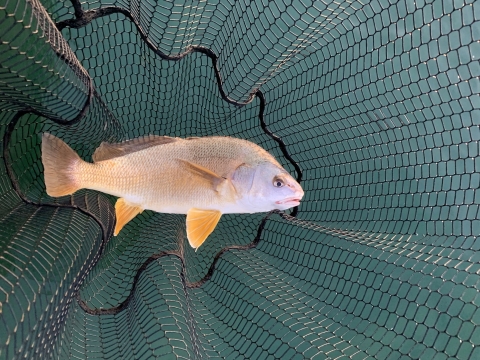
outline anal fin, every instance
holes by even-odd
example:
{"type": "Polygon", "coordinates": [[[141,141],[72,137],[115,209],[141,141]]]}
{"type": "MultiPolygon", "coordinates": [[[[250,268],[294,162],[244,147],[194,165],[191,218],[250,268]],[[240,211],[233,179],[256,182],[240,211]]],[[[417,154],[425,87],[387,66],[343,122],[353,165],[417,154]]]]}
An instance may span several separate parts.
{"type": "Polygon", "coordinates": [[[221,217],[222,213],[216,210],[204,210],[193,208],[188,211],[187,216],[186,223],[187,237],[192,248],[197,249],[201,246],[208,236],[212,233],[219,221],[221,217]]]}
{"type": "Polygon", "coordinates": [[[121,229],[130,221],[137,215],[144,211],[141,207],[134,205],[128,204],[123,198],[119,198],[115,204],[116,222],[114,233],[115,236],[117,236],[121,229]]]}

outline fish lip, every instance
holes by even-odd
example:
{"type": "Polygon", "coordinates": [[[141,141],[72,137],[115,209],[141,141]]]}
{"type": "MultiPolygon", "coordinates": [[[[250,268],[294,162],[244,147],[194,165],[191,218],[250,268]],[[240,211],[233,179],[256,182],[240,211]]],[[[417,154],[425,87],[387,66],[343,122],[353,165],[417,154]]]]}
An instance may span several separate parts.
{"type": "Polygon", "coordinates": [[[300,204],[301,198],[302,197],[295,196],[297,197],[293,197],[277,201],[275,203],[279,205],[292,205],[297,206],[300,204]]]}

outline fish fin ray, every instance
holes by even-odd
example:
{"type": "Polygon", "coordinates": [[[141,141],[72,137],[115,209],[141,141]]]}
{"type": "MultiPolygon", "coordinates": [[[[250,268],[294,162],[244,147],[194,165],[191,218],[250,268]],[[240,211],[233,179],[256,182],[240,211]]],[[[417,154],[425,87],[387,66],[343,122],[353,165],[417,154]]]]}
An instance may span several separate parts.
{"type": "Polygon", "coordinates": [[[186,160],[178,159],[181,163],[188,171],[194,175],[198,176],[209,181],[212,185],[214,190],[218,191],[221,186],[226,180],[226,179],[216,174],[210,170],[200,165],[192,163],[186,160]]]}
{"type": "Polygon", "coordinates": [[[142,208],[136,205],[129,204],[124,198],[119,198],[115,204],[116,222],[115,226],[114,235],[117,236],[121,229],[138,214],[143,212],[142,208]]]}
{"type": "Polygon", "coordinates": [[[219,221],[221,217],[222,213],[216,210],[205,210],[193,208],[188,211],[186,221],[187,238],[192,248],[197,249],[202,245],[208,236],[212,233],[219,221]]]}
{"type": "Polygon", "coordinates": [[[118,143],[112,143],[102,142],[98,148],[97,148],[92,156],[93,161],[96,162],[103,161],[133,153],[152,147],[166,144],[182,140],[182,139],[165,136],[151,135],[134,139],[133,139],[118,143]]]}
{"type": "Polygon", "coordinates": [[[60,139],[48,133],[43,133],[42,138],[42,161],[44,168],[44,175],[46,191],[49,196],[58,197],[72,194],[81,188],[77,181],[75,171],[76,165],[82,163],[83,161],[74,150],[70,148],[67,144],[60,139]]]}

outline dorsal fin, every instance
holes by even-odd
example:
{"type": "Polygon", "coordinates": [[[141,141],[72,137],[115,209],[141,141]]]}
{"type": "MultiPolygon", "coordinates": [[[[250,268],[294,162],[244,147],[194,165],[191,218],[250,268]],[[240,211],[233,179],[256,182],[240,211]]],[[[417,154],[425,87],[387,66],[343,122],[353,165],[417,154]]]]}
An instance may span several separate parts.
{"type": "Polygon", "coordinates": [[[129,140],[119,143],[112,143],[102,142],[98,148],[97,148],[92,156],[94,162],[103,161],[122,156],[139,151],[155,146],[162,145],[177,141],[182,139],[165,136],[149,135],[147,136],[129,140]]]}

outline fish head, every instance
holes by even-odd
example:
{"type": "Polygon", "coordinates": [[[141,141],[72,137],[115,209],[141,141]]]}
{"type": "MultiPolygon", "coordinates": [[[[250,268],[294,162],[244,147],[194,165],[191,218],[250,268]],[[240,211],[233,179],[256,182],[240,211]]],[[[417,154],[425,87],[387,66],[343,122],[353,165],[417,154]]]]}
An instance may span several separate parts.
{"type": "Polygon", "coordinates": [[[237,170],[232,178],[232,182],[242,198],[249,203],[248,205],[252,212],[263,212],[277,209],[280,210],[285,210],[299,205],[304,195],[304,191],[298,182],[284,169],[276,165],[269,162],[262,162],[255,166],[244,166],[237,170]]]}

